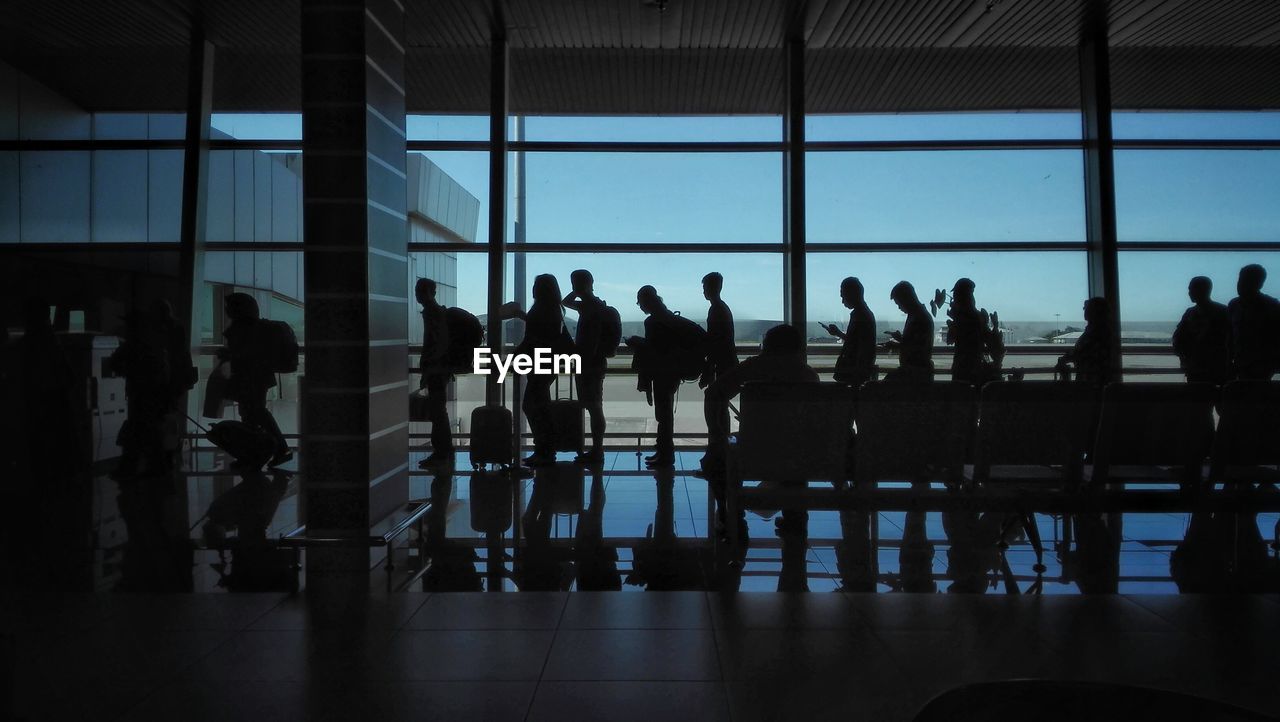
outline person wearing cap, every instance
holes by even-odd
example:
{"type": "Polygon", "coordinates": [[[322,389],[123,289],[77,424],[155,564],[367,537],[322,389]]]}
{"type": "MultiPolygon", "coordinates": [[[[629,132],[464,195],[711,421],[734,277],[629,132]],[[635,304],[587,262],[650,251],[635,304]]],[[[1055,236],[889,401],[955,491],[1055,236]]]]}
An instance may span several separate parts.
{"type": "Polygon", "coordinates": [[[840,295],[843,305],[851,311],[847,328],[842,332],[834,323],[824,326],[828,333],[842,340],[843,345],[835,365],[834,381],[856,388],[875,377],[876,345],[875,317],[866,303],[863,285],[857,277],[847,277],[841,282],[840,295]]]}
{"type": "Polygon", "coordinates": [[[637,304],[647,317],[644,323],[645,337],[632,336],[626,339],[625,344],[634,350],[633,365],[638,373],[638,390],[644,391],[654,409],[657,426],[656,452],[645,460],[652,467],[666,467],[674,464],[674,416],[675,398],[681,379],[678,369],[673,366],[671,359],[680,343],[671,319],[674,315],[667,307],[653,285],[645,285],[637,292],[637,304]]]}
{"type": "Polygon", "coordinates": [[[1003,359],[1004,349],[997,322],[994,330],[988,326],[996,318],[994,314],[988,315],[985,309],[978,309],[974,295],[975,283],[967,278],[959,278],[952,289],[952,299],[949,309],[945,341],[955,347],[952,365],[952,380],[979,385],[999,376],[999,362],[1003,359]]]}
{"type": "Polygon", "coordinates": [[[933,380],[934,370],[932,355],[934,336],[933,320],[928,310],[920,300],[912,284],[904,280],[896,284],[891,291],[890,298],[907,317],[902,331],[889,332],[891,339],[888,345],[897,348],[899,356],[899,368],[886,374],[886,381],[928,382],[933,380]]]}

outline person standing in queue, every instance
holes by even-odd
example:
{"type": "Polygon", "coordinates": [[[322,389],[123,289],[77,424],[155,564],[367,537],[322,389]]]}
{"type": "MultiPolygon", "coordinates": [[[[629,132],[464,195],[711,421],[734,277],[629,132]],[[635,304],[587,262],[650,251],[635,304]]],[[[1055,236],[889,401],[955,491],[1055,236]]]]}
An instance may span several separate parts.
{"type": "Polygon", "coordinates": [[[603,388],[610,349],[605,349],[604,334],[606,304],[594,294],[594,278],[587,269],[577,269],[570,274],[571,292],[561,301],[564,307],[578,312],[578,322],[575,335],[575,343],[582,362],[581,372],[575,380],[580,400],[589,417],[591,440],[591,449],[578,455],[575,461],[579,463],[599,463],[604,461],[604,438],[607,422],[603,408],[603,388]]]}
{"type": "Polygon", "coordinates": [[[875,377],[876,345],[875,317],[866,302],[863,284],[855,277],[847,277],[841,282],[840,295],[843,305],[850,310],[849,324],[843,332],[834,324],[829,324],[824,327],[830,334],[842,340],[843,344],[835,365],[834,381],[856,388],[875,377]]]}
{"type": "Polygon", "coordinates": [[[423,352],[419,363],[420,387],[426,391],[428,420],[431,424],[431,437],[432,453],[418,464],[424,469],[433,464],[450,461],[455,458],[455,454],[447,403],[447,388],[452,375],[448,362],[450,339],[445,309],[437,300],[437,284],[433,279],[419,278],[415,285],[415,299],[422,305],[423,333],[423,352]]]}

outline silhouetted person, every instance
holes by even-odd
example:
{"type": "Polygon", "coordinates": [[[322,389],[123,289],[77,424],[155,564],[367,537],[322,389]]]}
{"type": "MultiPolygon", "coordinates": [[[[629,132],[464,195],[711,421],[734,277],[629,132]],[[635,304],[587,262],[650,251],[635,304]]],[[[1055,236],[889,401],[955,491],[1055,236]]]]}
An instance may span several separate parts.
{"type": "Polygon", "coordinates": [[[599,463],[604,461],[604,436],[606,432],[607,422],[603,407],[603,388],[608,362],[608,352],[613,350],[604,347],[604,325],[606,321],[606,304],[594,294],[593,278],[590,272],[584,269],[577,269],[570,274],[572,290],[561,302],[564,307],[577,311],[579,315],[575,338],[576,349],[582,360],[581,372],[575,380],[580,400],[589,417],[592,444],[590,450],[579,454],[575,460],[584,463],[599,463]]]}
{"type": "Polygon", "coordinates": [[[1231,322],[1226,306],[1211,300],[1212,282],[1207,276],[1196,276],[1189,281],[1188,296],[1194,305],[1185,311],[1172,336],[1172,347],[1189,382],[1204,382],[1220,385],[1230,380],[1231,368],[1231,322]]]}
{"type": "MultiPolygon", "coordinates": [[[[722,300],[723,276],[718,272],[710,272],[702,278],[703,295],[710,303],[706,324],[708,335],[708,350],[705,366],[698,380],[699,388],[705,389],[720,376],[738,364],[733,316],[730,307],[722,300]]],[[[729,410],[726,406],[724,423],[727,427],[729,410]]]]}
{"type": "Polygon", "coordinates": [[[851,311],[847,328],[843,332],[833,323],[824,327],[830,334],[842,340],[843,345],[835,365],[834,381],[856,388],[875,377],[876,343],[875,318],[865,300],[863,284],[855,277],[847,277],[841,282],[840,295],[843,305],[851,311]]]}
{"type": "Polygon", "coordinates": [[[899,368],[886,374],[886,381],[928,382],[933,380],[934,368],[932,357],[934,334],[934,324],[928,309],[921,303],[913,286],[908,281],[899,281],[891,291],[890,298],[907,317],[902,332],[889,332],[891,338],[890,347],[896,346],[899,356],[899,368]]]}
{"type": "MultiPolygon", "coordinates": [[[[574,345],[565,327],[562,306],[562,295],[557,281],[553,275],[542,274],[535,277],[532,287],[533,302],[527,314],[514,303],[504,307],[504,315],[516,317],[525,321],[524,336],[514,353],[533,356],[536,348],[549,348],[554,353],[571,353],[574,345]]],[[[528,374],[525,378],[525,387],[522,408],[527,419],[534,440],[534,452],[523,461],[530,466],[546,465],[555,462],[554,432],[550,410],[552,386],[556,379],[555,375],[528,374]]]]}
{"type": "Polygon", "coordinates": [[[674,464],[674,409],[676,393],[681,382],[681,376],[674,359],[681,342],[671,319],[675,316],[666,306],[654,287],[648,284],[640,288],[637,294],[637,304],[647,316],[644,324],[645,336],[626,338],[626,344],[635,351],[634,365],[638,373],[638,389],[644,391],[655,412],[657,434],[655,453],[647,459],[650,466],[669,466],[674,464]]]}
{"type": "Polygon", "coordinates": [[[28,298],[23,308],[23,334],[9,349],[12,373],[8,375],[18,407],[4,410],[19,417],[21,438],[14,440],[13,451],[19,458],[13,477],[2,481],[11,488],[13,538],[20,546],[3,550],[20,576],[18,587],[44,591],[92,591],[92,550],[90,543],[92,505],[89,409],[69,360],[57,338],[49,318],[49,306],[39,298],[28,298]],[[48,534],[49,518],[58,518],[58,533],[48,534]]]}
{"type": "Polygon", "coordinates": [[[1003,359],[1004,349],[997,322],[995,329],[989,328],[993,317],[976,305],[974,281],[962,277],[954,285],[949,309],[945,341],[955,347],[952,365],[952,379],[977,385],[999,377],[999,362],[1003,359]]]}
{"type": "Polygon", "coordinates": [[[223,333],[227,343],[217,354],[219,359],[230,363],[231,375],[228,381],[228,397],[236,401],[243,421],[268,433],[274,439],[275,451],[268,466],[276,466],[286,462],[293,457],[285,438],[267,405],[267,392],[277,384],[263,323],[256,300],[246,293],[232,293],[225,298],[225,315],[232,321],[223,333]]]}
{"type": "MultiPolygon", "coordinates": [[[[744,385],[751,382],[819,382],[818,374],[805,362],[803,355],[803,338],[793,326],[783,324],[769,329],[764,337],[760,354],[745,360],[716,380],[706,391],[704,397],[704,414],[708,429],[708,453],[703,462],[703,473],[717,502],[717,519],[719,524],[737,523],[740,530],[745,530],[745,517],[740,515],[738,520],[727,520],[724,515],[725,459],[729,432],[727,408],[730,401],[740,393],[744,385]]],[[[779,449],[778,453],[787,453],[786,449],[779,449]]]]}
{"type": "Polygon", "coordinates": [[[436,299],[437,285],[433,279],[419,278],[415,285],[415,299],[422,305],[423,333],[423,351],[419,365],[421,389],[425,389],[426,394],[428,418],[431,424],[431,437],[432,453],[418,464],[424,468],[431,464],[453,459],[455,454],[447,403],[447,388],[453,374],[448,361],[450,339],[445,309],[436,299]]]}
{"type": "Polygon", "coordinates": [[[1062,368],[1069,364],[1073,366],[1078,383],[1099,388],[1114,380],[1115,371],[1112,366],[1112,336],[1110,328],[1109,304],[1105,298],[1093,297],[1084,302],[1083,311],[1086,324],[1085,328],[1071,350],[1058,359],[1058,366],[1062,368]]]}
{"type": "Polygon", "coordinates": [[[1238,296],[1228,304],[1236,379],[1249,380],[1269,380],[1280,365],[1280,301],[1262,292],[1266,277],[1266,271],[1261,265],[1249,264],[1240,269],[1237,286],[1238,296]]]}
{"type": "Polygon", "coordinates": [[[167,475],[177,468],[177,437],[183,394],[194,385],[196,375],[185,330],[173,315],[171,306],[165,300],[157,300],[147,308],[133,311],[126,318],[127,330],[121,346],[112,354],[111,363],[114,372],[124,376],[126,382],[127,412],[126,430],[121,436],[122,455],[113,474],[115,478],[125,478],[140,473],[151,475],[167,475]]]}

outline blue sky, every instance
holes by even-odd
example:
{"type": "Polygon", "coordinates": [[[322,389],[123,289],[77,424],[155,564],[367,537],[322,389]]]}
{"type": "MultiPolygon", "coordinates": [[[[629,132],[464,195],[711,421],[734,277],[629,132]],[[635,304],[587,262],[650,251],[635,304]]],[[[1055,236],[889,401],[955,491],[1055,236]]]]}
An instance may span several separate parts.
{"type": "MultiPolygon", "coordinates": [[[[807,160],[807,233],[810,244],[845,241],[1080,241],[1084,236],[1082,157],[1077,150],[811,153],[807,160]]],[[[525,231],[530,242],[781,242],[782,236],[780,153],[651,154],[647,153],[526,153],[528,217],[525,231]]],[[[1118,232],[1122,240],[1280,241],[1280,151],[1125,151],[1116,154],[1118,232]]],[[[836,293],[841,277],[859,275],[880,319],[901,318],[886,296],[894,281],[908,279],[924,294],[965,274],[977,281],[979,302],[1008,320],[1077,321],[1087,285],[1083,253],[809,254],[809,316],[816,321],[846,317],[836,293]]],[[[593,269],[601,292],[628,317],[634,317],[634,288],[653,282],[671,305],[698,319],[706,312],[697,280],[713,267],[727,275],[726,297],[741,318],[775,318],[781,315],[781,259],[771,254],[530,254],[529,273],[554,272],[566,285],[568,272],[579,266],[593,269]]],[[[1079,136],[1079,116],[1072,113],[977,113],[941,115],[810,116],[806,129],[809,140],[1071,139],[1079,136]]],[[[1212,276],[1222,301],[1233,295],[1235,271],[1246,262],[1263,262],[1280,275],[1280,253],[1173,254],[1125,254],[1122,260],[1122,316],[1129,321],[1175,321],[1186,304],[1185,281],[1197,272],[1212,276]]],[[[679,117],[533,117],[526,120],[525,137],[531,140],[640,141],[778,141],[783,128],[777,116],[679,117]]],[[[1116,113],[1116,138],[1280,138],[1280,113],[1116,113]]],[[[487,238],[488,155],[483,152],[428,152],[428,156],[482,202],[479,239],[487,238]]],[[[488,118],[478,116],[410,117],[410,139],[485,140],[488,118]]],[[[241,138],[300,138],[298,116],[216,116],[215,127],[241,138]]],[[[463,256],[459,259],[459,305],[484,308],[484,258],[463,256]]]]}

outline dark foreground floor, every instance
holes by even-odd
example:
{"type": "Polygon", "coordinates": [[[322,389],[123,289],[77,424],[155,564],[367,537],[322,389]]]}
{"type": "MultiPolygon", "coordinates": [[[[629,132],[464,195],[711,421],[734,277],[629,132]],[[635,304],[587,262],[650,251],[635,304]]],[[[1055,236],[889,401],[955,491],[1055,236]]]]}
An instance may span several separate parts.
{"type": "Polygon", "coordinates": [[[368,600],[368,609],[335,628],[315,621],[304,597],[273,594],[136,596],[0,596],[6,645],[12,654],[14,702],[19,719],[242,720],[601,720],[909,719],[933,695],[966,682],[1032,677],[1098,680],[1155,686],[1225,700],[1273,714],[1280,713],[1280,598],[1257,596],[1033,596],[657,593],[402,594],[368,600]]]}

